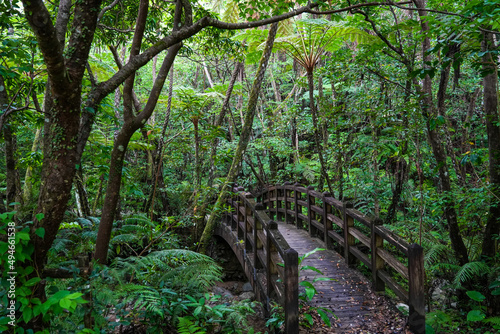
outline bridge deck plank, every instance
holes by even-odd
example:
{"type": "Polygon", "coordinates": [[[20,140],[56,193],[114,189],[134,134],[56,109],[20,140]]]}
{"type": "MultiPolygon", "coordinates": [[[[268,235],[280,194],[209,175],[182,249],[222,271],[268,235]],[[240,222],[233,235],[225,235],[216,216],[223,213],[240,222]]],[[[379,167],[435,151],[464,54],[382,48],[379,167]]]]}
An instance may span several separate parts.
{"type": "MultiPolygon", "coordinates": [[[[312,281],[316,277],[327,277],[333,279],[330,281],[319,281],[314,284],[318,292],[310,302],[310,305],[315,306],[324,307],[331,310],[339,319],[335,321],[336,326],[345,328],[355,326],[357,320],[361,321],[365,318],[370,317],[372,310],[366,296],[371,293],[370,284],[360,273],[348,266],[339,254],[332,250],[323,250],[315,253],[306,258],[300,266],[312,266],[322,271],[323,276],[311,270],[303,270],[300,272],[299,281],[306,280],[312,281]]],[[[325,248],[324,243],[316,238],[311,238],[306,230],[296,229],[293,224],[286,224],[282,222],[278,222],[278,229],[285,238],[290,246],[298,252],[299,257],[318,248],[325,248]]]]}

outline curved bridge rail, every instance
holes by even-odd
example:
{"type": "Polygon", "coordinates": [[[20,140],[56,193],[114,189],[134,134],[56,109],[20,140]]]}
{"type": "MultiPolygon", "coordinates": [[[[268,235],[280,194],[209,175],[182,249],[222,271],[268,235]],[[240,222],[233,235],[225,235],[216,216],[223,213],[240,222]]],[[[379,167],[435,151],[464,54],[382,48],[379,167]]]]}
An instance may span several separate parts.
{"type": "Polygon", "coordinates": [[[269,313],[271,307],[270,299],[275,298],[284,306],[285,314],[285,332],[291,334],[297,334],[299,329],[298,318],[298,253],[288,245],[285,239],[278,230],[277,222],[271,220],[265,211],[264,205],[255,201],[250,193],[245,193],[241,187],[233,189],[234,195],[228,201],[229,211],[224,215],[222,223],[215,229],[215,234],[222,236],[230,246],[236,255],[256,293],[257,299],[263,303],[269,313]]]}
{"type": "Polygon", "coordinates": [[[372,274],[373,287],[376,291],[383,292],[387,286],[400,298],[408,304],[410,309],[409,320],[410,329],[415,333],[425,333],[425,304],[423,251],[422,247],[416,244],[410,244],[386,228],[382,226],[380,221],[370,219],[357,210],[352,208],[332,197],[330,193],[321,193],[314,191],[313,187],[304,187],[298,184],[286,183],[282,186],[271,186],[257,196],[257,200],[265,205],[271,218],[288,223],[293,223],[298,228],[308,230],[310,236],[314,236],[322,239],[327,247],[337,249],[349,265],[353,265],[360,261],[369,268],[372,274]],[[394,277],[397,277],[407,288],[398,283],[394,277]],[[406,264],[402,263],[398,258],[407,259],[406,264]]]}

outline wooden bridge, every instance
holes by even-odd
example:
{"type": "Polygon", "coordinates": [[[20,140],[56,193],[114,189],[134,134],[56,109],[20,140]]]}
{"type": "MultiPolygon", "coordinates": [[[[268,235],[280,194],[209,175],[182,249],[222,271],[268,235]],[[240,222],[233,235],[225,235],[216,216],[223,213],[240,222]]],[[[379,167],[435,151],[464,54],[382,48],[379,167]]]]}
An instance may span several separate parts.
{"type": "Polygon", "coordinates": [[[424,274],[422,247],[416,244],[411,245],[381,225],[380,221],[370,219],[358,211],[332,197],[329,193],[320,193],[311,188],[286,183],[282,186],[272,186],[255,196],[240,187],[233,189],[233,195],[228,201],[228,209],[215,233],[225,239],[236,255],[253,287],[257,297],[270,312],[270,299],[275,299],[282,304],[285,312],[285,334],[297,334],[299,329],[299,280],[311,280],[317,274],[311,270],[299,270],[299,257],[318,247],[328,249],[309,256],[302,264],[315,267],[322,271],[324,276],[334,279],[329,281],[316,282],[317,295],[312,301],[313,306],[329,308],[344,325],[352,323],[369,311],[364,306],[366,292],[369,288],[352,267],[362,262],[370,271],[373,291],[384,292],[387,287],[410,307],[408,323],[414,333],[425,333],[424,274]],[[406,259],[403,264],[399,259],[406,259]]]}

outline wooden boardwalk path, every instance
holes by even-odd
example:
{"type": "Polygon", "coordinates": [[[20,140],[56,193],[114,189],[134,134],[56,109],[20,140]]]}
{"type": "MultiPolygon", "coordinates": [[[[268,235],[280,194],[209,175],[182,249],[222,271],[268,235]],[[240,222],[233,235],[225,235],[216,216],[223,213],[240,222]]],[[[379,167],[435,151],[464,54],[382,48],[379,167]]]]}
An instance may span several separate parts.
{"type": "Polygon", "coordinates": [[[327,249],[315,253],[306,258],[301,265],[314,267],[323,272],[322,276],[332,279],[331,281],[318,281],[314,283],[317,293],[309,303],[312,307],[323,307],[331,310],[338,318],[334,323],[338,333],[401,333],[397,331],[375,330],[370,325],[381,319],[382,326],[394,327],[391,321],[401,319],[400,315],[392,312],[375,292],[384,293],[387,288],[409,306],[408,325],[415,334],[425,334],[425,321],[423,248],[416,244],[410,244],[382,225],[379,220],[372,219],[325,193],[316,192],[313,188],[296,185],[285,184],[281,186],[271,186],[255,196],[239,187],[233,189],[232,197],[227,200],[227,210],[214,233],[224,239],[237,257],[259,300],[270,314],[272,307],[271,299],[277,301],[283,306],[285,315],[285,333],[290,334],[299,334],[299,323],[300,319],[298,297],[300,290],[299,281],[304,280],[313,281],[319,274],[312,270],[299,270],[298,259],[305,254],[317,248],[327,249]],[[368,281],[361,273],[351,268],[360,263],[366,266],[372,281],[368,281]],[[336,249],[344,253],[342,257],[332,249],[336,249]]]}
{"type": "MultiPolygon", "coordinates": [[[[346,328],[357,327],[365,317],[369,317],[372,310],[368,304],[366,296],[370,295],[371,289],[365,278],[358,272],[354,269],[348,267],[343,258],[336,252],[332,250],[323,250],[315,253],[309,256],[302,262],[302,266],[311,266],[320,270],[323,274],[323,276],[311,270],[304,270],[299,273],[299,281],[307,280],[311,282],[315,277],[327,277],[333,279],[332,281],[319,281],[313,284],[318,292],[311,301],[309,305],[324,307],[331,310],[339,318],[335,321],[336,327],[346,328]]],[[[278,229],[285,238],[290,246],[298,252],[299,257],[318,248],[325,248],[324,243],[318,239],[310,237],[307,231],[302,229],[296,229],[294,225],[278,222],[278,229]]]]}

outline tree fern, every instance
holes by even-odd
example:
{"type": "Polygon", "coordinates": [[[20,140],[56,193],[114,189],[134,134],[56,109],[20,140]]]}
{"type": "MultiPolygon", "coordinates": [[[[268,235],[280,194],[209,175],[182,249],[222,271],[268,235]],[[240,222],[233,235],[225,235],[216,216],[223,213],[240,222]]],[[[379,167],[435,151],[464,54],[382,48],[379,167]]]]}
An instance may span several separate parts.
{"type": "MultiPolygon", "coordinates": [[[[343,41],[354,41],[358,43],[369,43],[375,38],[364,31],[355,28],[339,26],[332,22],[324,19],[302,19],[296,21],[296,33],[291,35],[277,37],[272,51],[283,51],[293,58],[310,73],[325,51],[334,51],[338,49],[342,46],[343,41]]],[[[259,47],[263,47],[262,43],[259,47]]]]}

